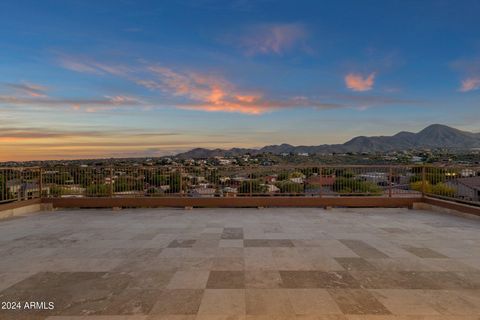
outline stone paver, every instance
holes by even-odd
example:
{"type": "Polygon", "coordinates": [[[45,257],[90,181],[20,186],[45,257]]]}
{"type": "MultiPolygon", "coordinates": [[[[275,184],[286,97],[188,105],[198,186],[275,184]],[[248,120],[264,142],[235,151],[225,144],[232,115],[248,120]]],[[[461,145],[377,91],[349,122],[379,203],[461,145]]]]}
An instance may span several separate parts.
{"type": "Polygon", "coordinates": [[[15,301],[54,302],[53,310],[0,310],[0,319],[71,320],[221,320],[299,319],[334,320],[415,320],[480,319],[480,220],[431,212],[402,209],[332,209],[258,209],[131,209],[114,212],[110,210],[63,210],[0,222],[0,302],[15,301]]]}

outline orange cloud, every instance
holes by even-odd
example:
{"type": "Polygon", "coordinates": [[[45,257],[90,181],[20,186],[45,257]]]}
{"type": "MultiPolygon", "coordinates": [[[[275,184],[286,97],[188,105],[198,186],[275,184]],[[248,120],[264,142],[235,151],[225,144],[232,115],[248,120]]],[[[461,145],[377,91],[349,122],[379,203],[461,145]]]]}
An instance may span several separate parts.
{"type": "Polygon", "coordinates": [[[160,90],[178,96],[182,96],[188,98],[193,101],[185,103],[176,103],[175,106],[180,109],[196,110],[210,112],[219,112],[240,113],[252,115],[258,115],[284,108],[304,107],[331,108],[342,107],[339,105],[322,103],[305,98],[301,99],[297,98],[287,98],[282,101],[271,100],[258,93],[246,93],[237,89],[234,85],[223,78],[216,75],[195,73],[196,72],[178,72],[168,68],[157,66],[153,66],[148,69],[157,77],[156,79],[138,80],[136,82],[141,85],[153,90],[160,90]]]}
{"type": "Polygon", "coordinates": [[[376,73],[372,73],[367,77],[366,78],[359,74],[352,73],[345,75],[345,83],[347,87],[348,88],[354,91],[368,91],[372,89],[374,84],[375,74],[376,73]]]}
{"type": "MultiPolygon", "coordinates": [[[[177,101],[169,103],[156,103],[157,106],[163,105],[174,106],[180,109],[198,110],[210,112],[232,112],[257,115],[284,108],[305,107],[312,107],[320,109],[342,107],[341,105],[332,103],[324,103],[305,98],[300,100],[296,97],[288,97],[281,100],[272,100],[257,92],[247,92],[239,89],[233,84],[217,74],[212,74],[187,71],[178,71],[158,65],[144,65],[140,67],[126,68],[129,74],[123,73],[116,74],[126,79],[151,90],[160,91],[172,96],[184,98],[189,101],[181,102],[177,101]]],[[[143,104],[135,100],[110,98],[106,103],[99,105],[90,105],[84,110],[91,112],[114,109],[117,104],[143,104]]],[[[74,63],[74,67],[83,66],[76,69],[80,72],[111,73],[110,67],[94,62],[74,63]]],[[[85,103],[72,104],[74,109],[79,110],[85,103]]],[[[278,48],[282,47],[277,42],[273,42],[272,48],[278,48]]],[[[282,34],[283,26],[275,34],[282,34]]],[[[279,35],[276,39],[283,38],[279,35]]]]}
{"type": "Polygon", "coordinates": [[[464,92],[466,92],[476,90],[480,88],[480,78],[468,78],[464,80],[463,80],[460,88],[459,91],[464,92]]]}

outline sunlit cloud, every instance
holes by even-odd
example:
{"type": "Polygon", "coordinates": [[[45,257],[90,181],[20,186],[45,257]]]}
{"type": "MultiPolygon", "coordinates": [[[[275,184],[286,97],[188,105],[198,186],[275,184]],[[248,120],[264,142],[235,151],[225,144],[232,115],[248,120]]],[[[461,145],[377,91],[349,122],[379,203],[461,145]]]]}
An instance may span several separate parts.
{"type": "Polygon", "coordinates": [[[459,88],[458,89],[459,92],[467,92],[477,90],[480,88],[480,57],[475,57],[473,58],[462,58],[452,62],[451,65],[452,69],[453,69],[461,75],[462,80],[459,88]]]}
{"type": "Polygon", "coordinates": [[[289,51],[296,49],[300,49],[305,51],[309,51],[307,44],[306,46],[307,31],[304,25],[295,23],[286,23],[282,24],[267,24],[254,26],[249,28],[240,36],[233,36],[231,35],[227,37],[227,42],[231,43],[232,45],[241,49],[248,55],[253,55],[272,54],[281,55],[289,51]]]}
{"type": "MultiPolygon", "coordinates": [[[[260,115],[281,110],[300,108],[311,108],[320,110],[342,108],[353,108],[359,110],[365,110],[371,107],[400,104],[411,104],[411,101],[380,96],[376,97],[359,95],[360,96],[341,97],[337,95],[326,97],[300,96],[272,96],[258,89],[246,90],[239,88],[234,84],[218,73],[210,73],[181,69],[174,69],[161,65],[144,63],[123,68],[129,72],[120,74],[114,73],[119,77],[160,94],[161,100],[155,101],[156,97],[151,97],[149,104],[158,107],[174,107],[178,109],[211,112],[238,113],[249,115],[260,115]]],[[[373,89],[375,78],[375,72],[366,76],[359,74],[351,73],[345,76],[345,82],[348,88],[354,91],[363,92],[373,89]]],[[[88,106],[82,109],[89,112],[105,111],[115,109],[117,105],[149,105],[136,98],[131,98],[123,97],[108,97],[104,104],[99,106],[88,106]]],[[[90,63],[89,65],[103,65],[102,72],[107,72],[112,69],[102,63],[90,63]]]]}
{"type": "Polygon", "coordinates": [[[372,89],[374,84],[375,77],[375,73],[372,73],[366,77],[362,76],[364,75],[354,73],[350,73],[345,76],[345,83],[347,87],[348,88],[354,91],[368,91],[372,89]]]}
{"type": "Polygon", "coordinates": [[[154,80],[140,80],[136,83],[154,90],[159,90],[170,93],[174,95],[188,98],[193,101],[189,103],[179,103],[175,104],[176,108],[212,112],[217,112],[240,113],[252,115],[259,115],[281,109],[300,107],[331,108],[338,108],[343,106],[331,103],[322,103],[305,98],[300,100],[298,97],[288,97],[281,100],[272,99],[259,92],[246,92],[239,90],[231,83],[225,79],[216,75],[202,74],[194,72],[178,72],[168,68],[156,66],[148,68],[158,77],[154,80]]]}
{"type": "Polygon", "coordinates": [[[464,92],[472,91],[474,90],[478,90],[480,87],[480,77],[478,78],[468,78],[462,81],[461,86],[459,89],[459,91],[464,92]]]}

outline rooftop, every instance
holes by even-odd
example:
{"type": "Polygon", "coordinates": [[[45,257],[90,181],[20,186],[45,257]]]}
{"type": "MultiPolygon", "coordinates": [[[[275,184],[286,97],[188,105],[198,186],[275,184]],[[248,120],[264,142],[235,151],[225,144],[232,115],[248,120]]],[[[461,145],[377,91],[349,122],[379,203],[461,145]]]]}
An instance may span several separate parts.
{"type": "Polygon", "coordinates": [[[120,211],[104,210],[61,210],[0,221],[0,301],[54,301],[54,310],[0,311],[0,319],[93,319],[253,319],[333,319],[337,320],[382,319],[478,319],[480,312],[480,219],[408,209],[352,209],[273,208],[269,209],[125,209],[120,211]],[[130,315],[122,318],[97,317],[101,315],[130,315]]]}

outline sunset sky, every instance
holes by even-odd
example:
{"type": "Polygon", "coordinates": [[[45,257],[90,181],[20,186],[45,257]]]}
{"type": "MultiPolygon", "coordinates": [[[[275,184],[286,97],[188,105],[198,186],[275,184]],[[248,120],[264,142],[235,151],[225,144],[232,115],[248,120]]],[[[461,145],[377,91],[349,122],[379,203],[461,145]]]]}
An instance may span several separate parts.
{"type": "Polygon", "coordinates": [[[357,135],[390,135],[402,130],[417,131],[432,123],[440,123],[475,132],[480,132],[480,1],[407,0],[397,1],[264,1],[260,0],[216,1],[211,0],[151,1],[116,0],[112,1],[43,1],[1,0],[0,5],[0,161],[15,160],[150,156],[160,156],[198,147],[212,148],[257,147],[272,144],[316,145],[326,143],[342,143],[357,135]]]}

